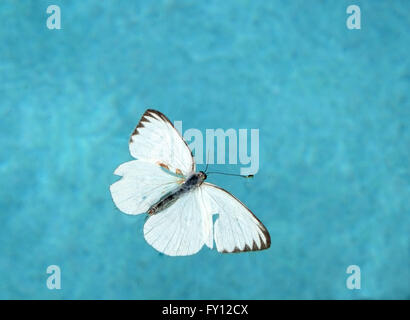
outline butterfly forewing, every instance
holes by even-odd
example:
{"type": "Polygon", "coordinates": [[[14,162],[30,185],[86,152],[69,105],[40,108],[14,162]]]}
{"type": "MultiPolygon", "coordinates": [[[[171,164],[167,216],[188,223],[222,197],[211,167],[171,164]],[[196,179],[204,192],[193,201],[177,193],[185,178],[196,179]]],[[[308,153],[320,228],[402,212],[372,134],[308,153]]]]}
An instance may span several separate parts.
{"type": "Polygon", "coordinates": [[[204,202],[207,202],[212,214],[218,213],[218,216],[214,224],[214,228],[213,232],[216,246],[218,251],[227,253],[234,252],[261,250],[266,249],[270,247],[270,236],[266,228],[246,206],[231,194],[225,190],[217,186],[207,183],[203,183],[200,187],[204,198],[204,202]]]}
{"type": "Polygon", "coordinates": [[[190,150],[178,131],[174,127],[167,117],[158,111],[149,109],[145,112],[130,138],[129,148],[131,155],[135,158],[161,165],[174,173],[182,172],[183,175],[186,176],[195,171],[195,164],[190,150]]]}

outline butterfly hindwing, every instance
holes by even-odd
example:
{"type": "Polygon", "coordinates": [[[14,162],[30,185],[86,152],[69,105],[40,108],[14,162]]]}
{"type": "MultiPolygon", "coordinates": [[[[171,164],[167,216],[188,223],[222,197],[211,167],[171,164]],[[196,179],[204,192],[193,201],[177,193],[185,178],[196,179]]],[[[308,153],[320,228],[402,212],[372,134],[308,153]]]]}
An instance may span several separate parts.
{"type": "Polygon", "coordinates": [[[178,187],[178,182],[180,178],[167,172],[165,169],[158,165],[140,160],[134,160],[122,164],[115,170],[114,174],[121,176],[122,178],[110,186],[112,198],[117,207],[123,212],[129,214],[138,214],[145,213],[150,207],[154,203],[163,196],[178,187]]]}
{"type": "Polygon", "coordinates": [[[149,217],[144,226],[144,236],[147,242],[158,251],[171,256],[183,256],[195,254],[202,248],[205,239],[202,228],[201,204],[198,200],[198,190],[194,190],[183,195],[173,204],[167,208],[149,217]]]}

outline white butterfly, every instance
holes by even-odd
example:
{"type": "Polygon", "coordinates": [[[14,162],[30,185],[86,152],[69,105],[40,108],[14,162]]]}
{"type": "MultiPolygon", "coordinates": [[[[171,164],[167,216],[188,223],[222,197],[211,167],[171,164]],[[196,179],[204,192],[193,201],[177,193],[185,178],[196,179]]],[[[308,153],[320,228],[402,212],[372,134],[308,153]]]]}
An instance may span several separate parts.
{"type": "Polygon", "coordinates": [[[129,151],[136,160],[123,163],[113,173],[123,177],[110,186],[113,201],[120,210],[127,214],[135,215],[145,213],[149,216],[144,226],[144,236],[147,242],[158,251],[171,256],[182,256],[195,254],[205,245],[212,249],[214,240],[218,251],[225,253],[259,250],[270,248],[270,236],[266,228],[247,207],[231,194],[218,186],[204,182],[207,176],[203,171],[195,172],[196,166],[190,149],[179,133],[165,115],[155,110],[147,110],[132,134],[129,143],[129,151]],[[219,214],[214,224],[213,214],[219,214]]]}

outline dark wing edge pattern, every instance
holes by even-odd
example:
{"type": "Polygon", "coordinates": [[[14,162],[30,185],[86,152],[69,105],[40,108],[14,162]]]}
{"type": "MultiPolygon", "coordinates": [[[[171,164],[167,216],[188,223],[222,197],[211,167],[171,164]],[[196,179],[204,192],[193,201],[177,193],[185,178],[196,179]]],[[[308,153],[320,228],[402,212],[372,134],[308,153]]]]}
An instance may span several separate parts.
{"type": "Polygon", "coordinates": [[[193,154],[187,143],[180,132],[177,130],[173,124],[164,114],[157,110],[153,109],[147,109],[142,116],[139,122],[132,133],[129,140],[129,144],[133,142],[132,137],[139,134],[138,129],[140,128],[144,128],[144,122],[150,122],[149,117],[153,118],[152,115],[153,114],[157,115],[159,117],[164,121],[170,124],[172,127],[178,134],[190,152],[192,159],[192,166],[191,170],[194,171],[195,167],[195,163],[193,154]]]}
{"type": "Polygon", "coordinates": [[[258,227],[266,238],[266,244],[262,239],[260,235],[259,236],[261,246],[259,249],[254,239],[253,244],[252,242],[252,248],[245,244],[245,248],[241,250],[237,247],[235,247],[233,251],[229,251],[225,250],[220,252],[223,253],[237,253],[251,251],[259,251],[264,250],[270,248],[271,242],[271,238],[269,233],[267,229],[263,224],[249,208],[237,198],[232,194],[226,190],[216,185],[208,183],[206,183],[206,185],[214,187],[226,193],[237,201],[256,219],[258,223],[258,227]]]}

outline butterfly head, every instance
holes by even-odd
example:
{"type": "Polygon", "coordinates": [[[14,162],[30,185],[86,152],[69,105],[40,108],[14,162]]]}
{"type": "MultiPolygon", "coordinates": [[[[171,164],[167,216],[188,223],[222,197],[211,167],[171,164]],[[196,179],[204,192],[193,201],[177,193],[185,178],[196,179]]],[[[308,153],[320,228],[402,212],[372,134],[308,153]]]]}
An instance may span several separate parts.
{"type": "Polygon", "coordinates": [[[205,172],[201,171],[198,172],[198,176],[203,182],[206,178],[207,180],[207,176],[205,172]]]}

